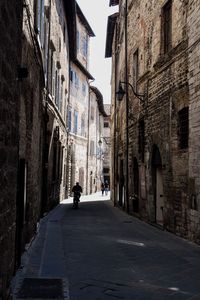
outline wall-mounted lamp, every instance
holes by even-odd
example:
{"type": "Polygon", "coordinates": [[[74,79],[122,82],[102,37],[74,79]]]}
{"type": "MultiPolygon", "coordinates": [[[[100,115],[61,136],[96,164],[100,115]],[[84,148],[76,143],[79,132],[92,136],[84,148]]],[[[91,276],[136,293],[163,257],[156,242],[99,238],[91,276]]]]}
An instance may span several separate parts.
{"type": "Polygon", "coordinates": [[[116,96],[118,101],[122,101],[123,98],[126,92],[125,91],[122,86],[122,84],[130,86],[134,95],[141,101],[144,101],[143,97],[144,99],[145,95],[144,94],[140,94],[136,93],[132,85],[128,82],[121,82],[120,80],[119,84],[119,88],[117,92],[116,91],[116,96]]]}

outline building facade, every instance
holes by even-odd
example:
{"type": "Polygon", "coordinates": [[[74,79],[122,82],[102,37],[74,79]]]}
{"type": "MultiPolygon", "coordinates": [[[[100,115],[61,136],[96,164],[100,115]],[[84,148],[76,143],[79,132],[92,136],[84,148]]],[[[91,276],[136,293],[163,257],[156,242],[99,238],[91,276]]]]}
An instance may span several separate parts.
{"type": "Polygon", "coordinates": [[[89,105],[88,129],[88,136],[87,171],[87,189],[86,193],[91,194],[101,190],[101,183],[104,181],[102,172],[103,172],[104,151],[103,130],[104,118],[107,116],[104,109],[103,101],[103,97],[99,90],[95,86],[90,86],[89,105]]]}
{"type": "Polygon", "coordinates": [[[198,61],[198,35],[195,29],[194,18],[198,24],[199,16],[199,4],[189,1],[172,0],[164,1],[111,1],[109,5],[119,5],[119,14],[114,14],[108,18],[106,57],[112,56],[113,65],[112,70],[112,160],[113,171],[112,185],[115,204],[120,206],[136,216],[189,239],[199,242],[198,175],[200,171],[197,161],[199,145],[198,138],[198,82],[196,87],[198,73],[194,63],[198,61]],[[119,96],[123,96],[123,100],[118,102],[119,96]]]}
{"type": "Polygon", "coordinates": [[[102,171],[103,181],[105,182],[107,181],[110,188],[110,177],[111,159],[111,116],[110,118],[111,112],[111,105],[109,104],[104,104],[104,107],[106,114],[104,117],[103,124],[103,142],[104,146],[103,157],[103,167],[102,171]]]}
{"type": "Polygon", "coordinates": [[[67,1],[35,0],[25,1],[2,1],[1,6],[1,24],[0,35],[4,42],[0,47],[0,83],[0,97],[2,110],[1,127],[1,161],[2,183],[0,207],[0,222],[1,226],[0,239],[1,264],[0,269],[0,298],[6,300],[9,296],[11,279],[21,262],[21,256],[26,246],[36,233],[37,227],[41,217],[62,199],[65,197],[65,180],[64,173],[66,168],[68,136],[66,122],[67,105],[69,96],[69,59],[74,56],[75,42],[75,4],[73,0],[67,1]],[[8,26],[8,19],[12,20],[12,26],[8,26]]]}
{"type": "Polygon", "coordinates": [[[46,173],[44,177],[46,181],[44,185],[46,189],[44,209],[48,210],[60,202],[59,201],[66,197],[66,178],[67,156],[68,133],[67,130],[67,108],[69,100],[69,81],[70,83],[69,74],[70,60],[73,56],[75,51],[75,30],[74,26],[75,22],[75,1],[70,1],[67,3],[63,1],[51,1],[49,7],[45,7],[46,14],[44,18],[44,28],[46,31],[46,44],[43,55],[45,72],[46,86],[46,95],[44,111],[45,129],[45,146],[44,150],[45,160],[45,168],[46,173]],[[71,50],[69,50],[69,42],[71,46],[71,50]]]}
{"type": "Polygon", "coordinates": [[[89,72],[89,39],[95,35],[77,3],[76,5],[76,53],[70,64],[70,95],[68,107],[68,122],[69,140],[68,147],[67,170],[67,196],[71,195],[72,186],[77,182],[79,182],[83,189],[83,193],[86,194],[87,186],[87,166],[88,144],[88,128],[89,106],[89,80],[95,80],[89,72]]]}

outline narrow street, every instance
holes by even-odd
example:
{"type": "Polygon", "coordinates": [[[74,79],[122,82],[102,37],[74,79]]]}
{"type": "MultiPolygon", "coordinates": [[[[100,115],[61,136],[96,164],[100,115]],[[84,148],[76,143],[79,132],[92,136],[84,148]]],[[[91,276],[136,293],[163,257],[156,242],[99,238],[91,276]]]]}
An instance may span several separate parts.
{"type": "Polygon", "coordinates": [[[188,299],[192,300],[200,299],[200,247],[176,236],[145,223],[115,208],[107,196],[102,197],[100,193],[89,196],[83,196],[78,210],[73,210],[71,200],[66,200],[58,206],[45,217],[41,221],[36,237],[23,257],[22,268],[18,272],[13,283],[15,287],[13,299],[53,299],[90,300],[124,299],[129,300],[165,300],[170,299],[181,300],[188,299]]]}

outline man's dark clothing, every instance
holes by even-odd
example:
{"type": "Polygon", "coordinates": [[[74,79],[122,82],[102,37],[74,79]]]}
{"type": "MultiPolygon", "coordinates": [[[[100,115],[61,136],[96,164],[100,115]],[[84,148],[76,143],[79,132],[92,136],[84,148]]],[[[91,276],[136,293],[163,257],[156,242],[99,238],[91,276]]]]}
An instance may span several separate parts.
{"type": "Polygon", "coordinates": [[[75,185],[74,187],[73,185],[72,192],[74,192],[82,193],[82,187],[79,185],[75,185]]]}

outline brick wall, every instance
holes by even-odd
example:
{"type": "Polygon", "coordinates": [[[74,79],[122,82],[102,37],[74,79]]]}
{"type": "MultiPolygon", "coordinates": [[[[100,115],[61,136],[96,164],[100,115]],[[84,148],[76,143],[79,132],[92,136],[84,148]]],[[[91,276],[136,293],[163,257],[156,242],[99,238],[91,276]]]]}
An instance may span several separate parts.
{"type": "MultiPolygon", "coordinates": [[[[176,0],[172,1],[172,31],[171,50],[167,53],[163,54],[162,27],[162,19],[163,7],[167,1],[162,0],[158,1],[128,1],[128,82],[135,87],[133,61],[134,54],[138,49],[139,73],[137,84],[137,92],[145,95],[142,101],[135,97],[130,87],[129,90],[129,108],[128,112],[129,124],[128,130],[129,134],[129,195],[134,194],[134,158],[137,162],[139,167],[139,211],[137,215],[147,221],[157,223],[155,212],[156,208],[155,201],[155,176],[156,162],[154,156],[155,145],[159,151],[163,186],[163,227],[180,235],[199,242],[199,238],[197,229],[199,225],[199,214],[197,209],[191,209],[191,195],[198,205],[200,184],[199,177],[199,117],[199,106],[198,102],[199,94],[199,66],[198,62],[199,45],[198,41],[199,37],[198,30],[193,30],[199,26],[199,15],[200,9],[198,1],[184,1],[176,0]],[[180,110],[188,106],[190,115],[189,148],[181,149],[180,144],[180,126],[178,116],[180,110]],[[144,119],[145,131],[144,161],[142,161],[138,144],[139,132],[138,127],[140,119],[144,119]]],[[[123,12],[121,8],[115,33],[118,37],[117,48],[113,45],[117,60],[115,66],[116,72],[113,76],[112,84],[116,75],[118,85],[119,80],[124,81],[124,25],[123,12]]],[[[119,166],[119,156],[124,160],[124,171],[126,158],[124,141],[126,129],[125,124],[125,97],[121,104],[117,104],[116,110],[117,116],[117,131],[116,144],[119,166]]],[[[134,213],[132,200],[129,201],[130,213],[134,213]]],[[[115,176],[120,176],[118,166],[118,172],[115,176]]]]}

